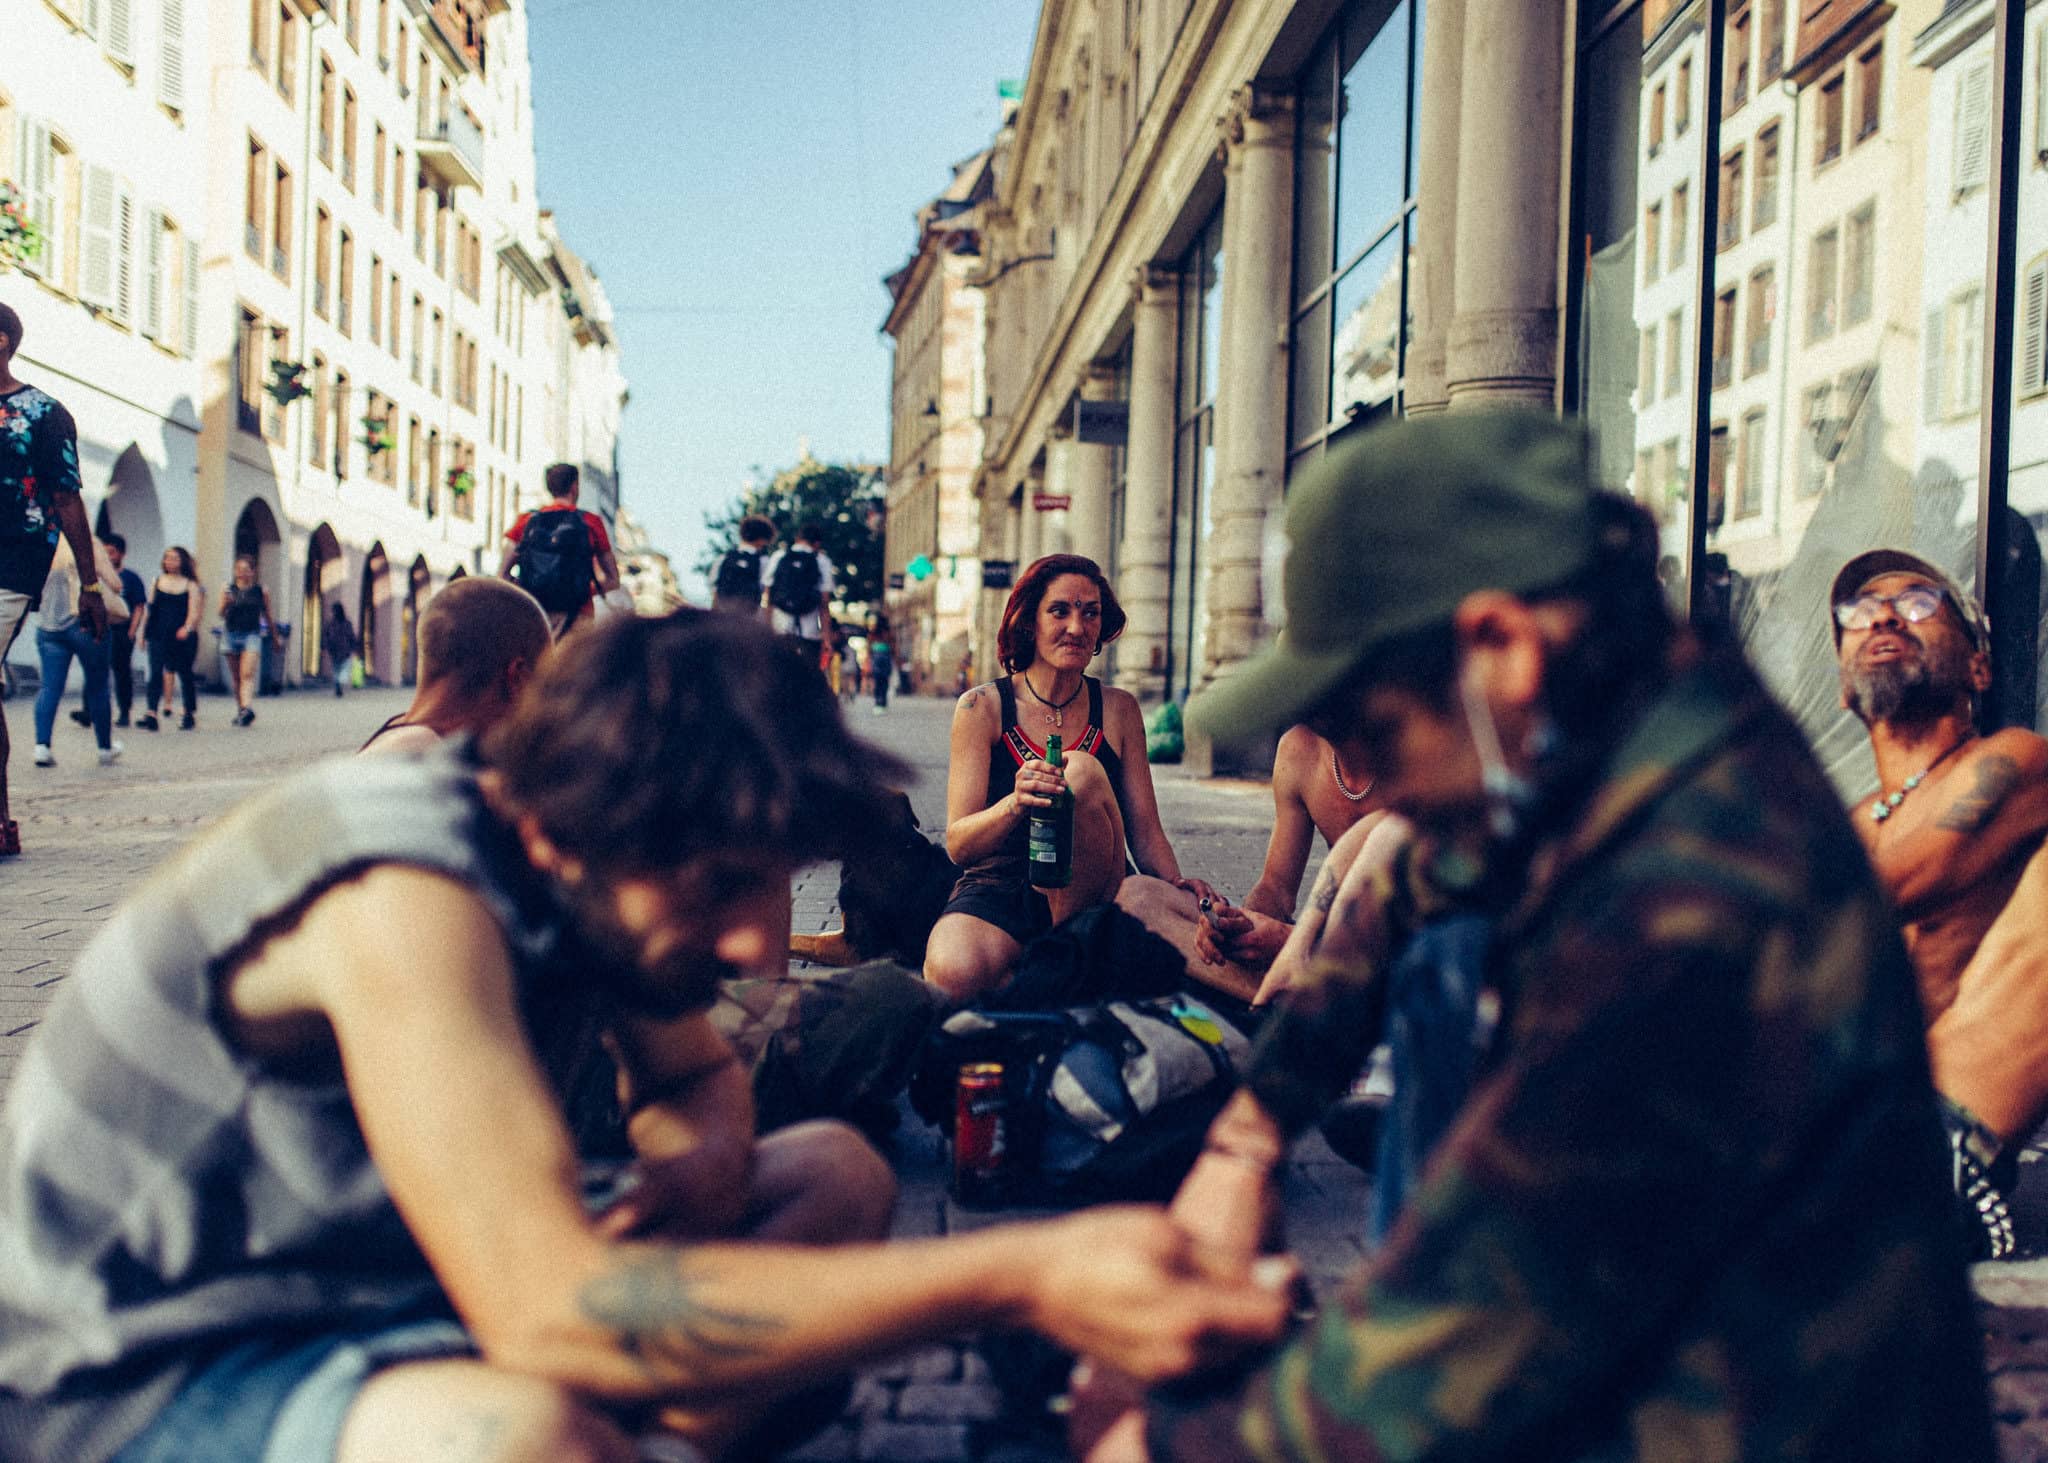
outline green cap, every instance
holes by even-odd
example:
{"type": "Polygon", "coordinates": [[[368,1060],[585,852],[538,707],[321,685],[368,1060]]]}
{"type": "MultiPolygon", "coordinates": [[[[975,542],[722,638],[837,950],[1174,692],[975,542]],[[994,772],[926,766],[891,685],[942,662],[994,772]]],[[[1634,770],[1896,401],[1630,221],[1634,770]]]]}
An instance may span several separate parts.
{"type": "Polygon", "coordinates": [[[1189,704],[1189,720],[1220,742],[1238,741],[1292,724],[1337,686],[1365,655],[1393,638],[1450,620],[1465,596],[1489,587],[1522,594],[1557,585],[1590,562],[1597,540],[1587,436],[1578,425],[1532,412],[1438,416],[1403,421],[1370,431],[1316,464],[1291,488],[1287,509],[1288,554],[1284,571],[1284,626],[1275,645],[1189,704]]]}

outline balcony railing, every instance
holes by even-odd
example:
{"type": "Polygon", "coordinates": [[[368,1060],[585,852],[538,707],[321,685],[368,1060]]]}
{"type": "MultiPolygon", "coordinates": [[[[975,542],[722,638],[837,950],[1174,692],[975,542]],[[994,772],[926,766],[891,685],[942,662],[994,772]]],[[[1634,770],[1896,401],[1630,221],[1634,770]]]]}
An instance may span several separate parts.
{"type": "Polygon", "coordinates": [[[345,336],[349,335],[352,329],[351,318],[352,312],[350,299],[344,294],[337,300],[336,324],[339,331],[345,336]]]}
{"type": "Polygon", "coordinates": [[[289,256],[286,250],[280,247],[273,247],[271,258],[271,268],[273,273],[282,279],[287,278],[289,274],[289,256]]]}
{"type": "Polygon", "coordinates": [[[1712,361],[1712,387],[1717,388],[1725,387],[1732,382],[1734,359],[1732,354],[1715,356],[1712,361]]]}
{"type": "Polygon", "coordinates": [[[245,223],[245,250],[250,257],[260,262],[263,256],[263,247],[261,229],[257,224],[245,223]]]}
{"type": "Polygon", "coordinates": [[[1746,349],[1746,374],[1753,376],[1768,368],[1770,357],[1770,341],[1767,333],[1759,332],[1746,349]]]}
{"type": "Polygon", "coordinates": [[[1742,223],[1739,207],[1737,211],[1722,214],[1718,220],[1716,243],[1717,250],[1724,250],[1741,241],[1742,235],[1742,223]]]}
{"type": "Polygon", "coordinates": [[[328,312],[328,298],[329,290],[326,281],[315,280],[313,291],[313,306],[315,313],[325,318],[328,312]]]}
{"type": "Polygon", "coordinates": [[[481,130],[468,114],[458,108],[437,121],[422,119],[418,137],[418,154],[422,166],[432,171],[450,186],[466,186],[482,189],[484,182],[484,145],[481,130]]]}

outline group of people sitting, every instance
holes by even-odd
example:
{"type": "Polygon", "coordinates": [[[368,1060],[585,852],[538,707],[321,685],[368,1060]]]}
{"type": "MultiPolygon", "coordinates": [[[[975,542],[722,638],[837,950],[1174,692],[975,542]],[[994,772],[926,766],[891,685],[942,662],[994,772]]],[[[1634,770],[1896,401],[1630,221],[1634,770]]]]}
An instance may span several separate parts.
{"type": "Polygon", "coordinates": [[[953,724],[945,848],[962,871],[928,937],[924,974],[954,1002],[999,991],[1037,936],[1111,901],[1171,944],[1203,987],[1264,1010],[1250,1064],[1172,1206],[1108,1206],[946,1238],[885,1242],[894,1188],[888,1164],[848,1126],[809,1121],[757,1138],[746,1073],[706,1017],[723,983],[783,971],[796,868],[865,857],[908,769],[849,734],[823,680],[747,615],[608,622],[551,656],[538,624],[460,717],[414,705],[417,749],[312,768],[238,810],[134,894],[85,951],[28,1047],[0,1118],[0,1455],[85,1462],[775,1457],[850,1367],[921,1342],[989,1329],[1032,1329],[1076,1354],[1072,1447],[1088,1459],[1861,1459],[1988,1463],[1994,1452],[1955,1193],[1969,1195],[1973,1243],[1993,1234],[2000,1165],[2040,1113],[2023,1020],[2040,1006],[2043,743],[2023,732],[1976,735],[1968,700],[1989,682],[1981,614],[1937,568],[1894,556],[1851,564],[1833,595],[1846,701],[1870,724],[1882,793],[1847,815],[1802,737],[1729,643],[1673,621],[1657,581],[1654,531],[1634,506],[1593,490],[1582,434],[1549,417],[1473,415],[1396,424],[1328,457],[1290,491],[1283,634],[1189,710],[1212,737],[1281,736],[1268,867],[1242,907],[1181,869],[1159,819],[1136,702],[1085,673],[1123,617],[1094,564],[1056,557],[1025,574],[1001,628],[1006,677],[963,695],[953,724]],[[1287,1144],[1348,1091],[1383,1037],[1411,1094],[1404,1197],[1359,1275],[1303,1318],[1290,1264],[1270,1253],[1287,1144]],[[1040,894],[1020,868],[1024,822],[1064,787],[1075,797],[1072,882],[1040,894]],[[1296,918],[1314,828],[1335,845],[1296,918]]]}

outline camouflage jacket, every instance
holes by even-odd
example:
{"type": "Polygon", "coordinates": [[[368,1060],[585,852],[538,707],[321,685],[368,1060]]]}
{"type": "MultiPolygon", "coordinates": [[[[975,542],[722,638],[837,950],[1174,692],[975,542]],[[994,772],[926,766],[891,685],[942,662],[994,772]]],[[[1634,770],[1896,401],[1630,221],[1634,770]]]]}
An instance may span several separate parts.
{"type": "Polygon", "coordinates": [[[1595,785],[1533,860],[1520,904],[1505,914],[1487,966],[1503,1012],[1495,1046],[1467,1104],[1385,1246],[1289,1344],[1221,1395],[1181,1389],[1155,1395],[1148,1431],[1155,1459],[1540,1460],[1856,1460],[1860,1463],[1986,1463],[1993,1457],[1982,1372],[1910,968],[1891,914],[1839,803],[1795,727],[1732,653],[1679,672],[1620,739],[1595,785]]]}

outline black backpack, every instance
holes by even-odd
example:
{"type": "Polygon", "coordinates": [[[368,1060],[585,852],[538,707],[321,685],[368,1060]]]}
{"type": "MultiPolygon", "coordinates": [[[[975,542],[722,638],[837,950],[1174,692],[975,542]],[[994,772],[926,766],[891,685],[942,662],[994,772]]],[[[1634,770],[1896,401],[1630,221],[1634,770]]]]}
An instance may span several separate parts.
{"type": "Polygon", "coordinates": [[[760,570],[761,558],[758,551],[749,549],[734,549],[727,552],[720,561],[716,574],[714,592],[718,598],[744,599],[758,604],[760,592],[760,570]]]}
{"type": "Polygon", "coordinates": [[[769,603],[775,609],[796,617],[819,612],[822,577],[817,553],[809,549],[793,548],[785,552],[778,564],[769,589],[769,603]]]}
{"type": "Polygon", "coordinates": [[[580,509],[545,509],[532,514],[517,546],[509,576],[550,612],[567,613],[581,609],[590,599],[595,557],[590,531],[580,509]]]}

